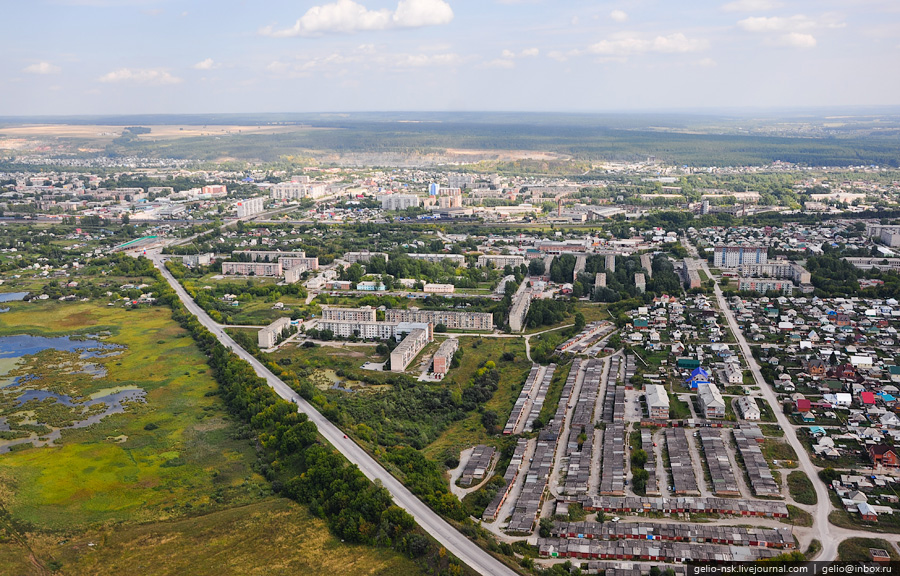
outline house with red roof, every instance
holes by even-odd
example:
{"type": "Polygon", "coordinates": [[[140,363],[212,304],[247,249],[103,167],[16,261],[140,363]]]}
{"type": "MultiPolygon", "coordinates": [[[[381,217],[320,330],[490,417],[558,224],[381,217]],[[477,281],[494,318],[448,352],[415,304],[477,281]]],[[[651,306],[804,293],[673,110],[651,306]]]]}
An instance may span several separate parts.
{"type": "Polygon", "coordinates": [[[868,445],[868,452],[874,467],[879,466],[891,468],[895,468],[900,467],[900,459],[892,446],[881,444],[876,445],[868,445]]]}

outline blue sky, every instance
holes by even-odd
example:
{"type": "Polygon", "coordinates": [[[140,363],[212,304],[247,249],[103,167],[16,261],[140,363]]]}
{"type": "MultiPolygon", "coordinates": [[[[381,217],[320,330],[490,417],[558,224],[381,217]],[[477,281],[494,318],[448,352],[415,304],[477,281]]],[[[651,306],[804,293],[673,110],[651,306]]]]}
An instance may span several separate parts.
{"type": "Polygon", "coordinates": [[[896,0],[725,0],[715,1],[629,0],[601,1],[565,0],[63,0],[0,0],[5,33],[0,52],[0,115],[53,114],[281,112],[417,110],[599,111],[881,105],[900,105],[900,3],[896,0]]]}

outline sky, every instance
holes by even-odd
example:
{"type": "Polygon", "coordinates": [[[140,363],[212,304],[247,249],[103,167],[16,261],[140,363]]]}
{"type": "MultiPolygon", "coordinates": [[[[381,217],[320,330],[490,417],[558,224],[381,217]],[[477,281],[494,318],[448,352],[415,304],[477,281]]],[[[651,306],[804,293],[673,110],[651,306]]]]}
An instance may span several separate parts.
{"type": "Polygon", "coordinates": [[[900,0],[312,0],[0,0],[4,29],[0,52],[0,115],[33,115],[386,111],[514,111],[593,112],[900,105],[900,0]]]}

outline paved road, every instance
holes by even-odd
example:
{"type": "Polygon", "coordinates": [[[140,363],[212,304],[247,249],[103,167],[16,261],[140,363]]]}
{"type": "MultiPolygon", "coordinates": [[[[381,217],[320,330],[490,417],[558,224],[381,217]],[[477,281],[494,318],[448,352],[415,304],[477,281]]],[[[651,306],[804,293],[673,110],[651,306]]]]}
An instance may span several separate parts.
{"type": "MultiPolygon", "coordinates": [[[[832,509],[827,488],[818,477],[818,470],[812,463],[807,451],[797,435],[796,429],[780,408],[780,404],[773,389],[765,380],[746,340],[717,282],[714,290],[718,303],[743,354],[756,384],[772,408],[779,425],[785,432],[785,440],[791,445],[798,456],[799,469],[809,477],[816,491],[818,502],[813,511],[813,537],[822,542],[823,549],[817,559],[827,561],[836,559],[839,540],[837,532],[827,519],[832,509]]],[[[713,276],[706,260],[702,260],[702,268],[711,279],[713,276]]],[[[696,254],[694,247],[686,243],[689,250],[696,254]]]]}
{"type": "Polygon", "coordinates": [[[158,253],[148,254],[189,311],[224,345],[228,347],[244,360],[251,364],[259,376],[265,379],[270,387],[282,398],[297,403],[300,412],[305,413],[318,428],[320,434],[352,463],[358,466],[365,476],[374,481],[379,481],[390,493],[395,503],[413,516],[418,524],[449,551],[478,573],[488,576],[517,576],[515,572],[476,545],[446,522],[415,496],[366,452],[323,416],[309,403],[277,377],[254,357],[243,349],[224,332],[223,327],[214,322],[193,300],[163,265],[163,260],[158,253]]]}

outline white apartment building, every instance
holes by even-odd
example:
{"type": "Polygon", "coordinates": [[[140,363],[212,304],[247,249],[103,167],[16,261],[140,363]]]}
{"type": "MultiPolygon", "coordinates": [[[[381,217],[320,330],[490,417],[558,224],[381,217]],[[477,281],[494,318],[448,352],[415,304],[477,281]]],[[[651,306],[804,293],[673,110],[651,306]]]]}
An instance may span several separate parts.
{"type": "Polygon", "coordinates": [[[482,255],[478,257],[477,267],[485,267],[491,264],[494,268],[501,269],[508,265],[513,267],[517,267],[525,263],[525,260],[524,256],[518,255],[482,255]]]}
{"type": "Polygon", "coordinates": [[[376,200],[380,201],[383,210],[402,210],[413,207],[419,207],[421,203],[421,198],[418,196],[410,194],[391,194],[389,195],[382,195],[377,197],[376,200]]]}
{"type": "Polygon", "coordinates": [[[465,256],[460,254],[434,254],[412,253],[408,253],[407,256],[413,259],[424,260],[433,263],[439,263],[445,260],[449,260],[459,266],[465,265],[465,256]]]}
{"type": "Polygon", "coordinates": [[[276,320],[258,332],[258,346],[262,349],[266,349],[274,347],[277,343],[277,339],[281,336],[285,328],[290,327],[291,318],[283,317],[276,320]]]}
{"type": "Polygon", "coordinates": [[[282,265],[278,262],[222,262],[222,272],[224,275],[257,276],[266,276],[277,277],[283,274],[282,265]]]}
{"type": "Polygon", "coordinates": [[[465,330],[488,331],[493,330],[493,315],[488,313],[427,310],[420,310],[416,308],[408,309],[389,309],[385,311],[385,320],[389,322],[415,322],[430,323],[434,325],[442,324],[452,330],[465,330]]]}
{"type": "Polygon", "coordinates": [[[426,283],[423,288],[424,292],[428,293],[441,294],[451,294],[455,292],[455,286],[451,284],[444,284],[426,283]]]}
{"type": "MultiPolygon", "coordinates": [[[[376,322],[376,310],[369,306],[358,308],[347,308],[324,306],[322,308],[322,320],[331,321],[368,322],[376,322]]],[[[403,320],[395,320],[386,318],[386,320],[399,322],[403,320]]]]}
{"type": "Polygon", "coordinates": [[[359,252],[349,252],[344,254],[343,259],[350,263],[368,263],[372,258],[379,257],[383,258],[385,262],[389,261],[389,257],[387,253],[376,252],[363,251],[359,252]]]}
{"type": "Polygon", "coordinates": [[[260,197],[243,199],[236,203],[236,214],[238,218],[243,218],[258,214],[264,211],[264,199],[260,197]]]}
{"type": "Polygon", "coordinates": [[[428,334],[428,330],[419,328],[411,331],[407,336],[390,354],[391,371],[396,372],[403,372],[408,366],[429,342],[428,334]]]}
{"type": "Polygon", "coordinates": [[[716,246],[714,250],[714,267],[735,268],[745,264],[763,264],[767,263],[767,248],[758,246],[716,246]]]}

